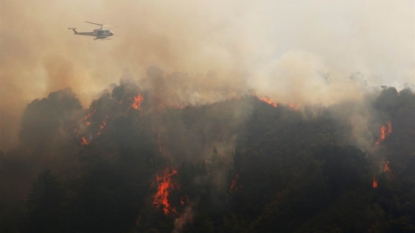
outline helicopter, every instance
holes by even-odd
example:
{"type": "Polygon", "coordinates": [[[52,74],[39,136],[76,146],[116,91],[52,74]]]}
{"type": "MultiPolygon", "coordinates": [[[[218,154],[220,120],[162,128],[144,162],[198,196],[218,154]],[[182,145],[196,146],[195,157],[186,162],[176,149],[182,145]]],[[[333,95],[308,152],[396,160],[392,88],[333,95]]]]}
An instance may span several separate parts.
{"type": "Polygon", "coordinates": [[[104,39],[108,40],[112,38],[109,38],[115,34],[110,31],[110,30],[103,29],[103,27],[110,27],[110,25],[107,25],[86,21],[84,22],[100,26],[100,28],[98,29],[96,29],[91,32],[79,32],[75,29],[77,28],[67,28],[73,30],[75,35],[90,36],[96,37],[94,39],[94,40],[101,39],[99,40],[104,40],[104,39]]]}

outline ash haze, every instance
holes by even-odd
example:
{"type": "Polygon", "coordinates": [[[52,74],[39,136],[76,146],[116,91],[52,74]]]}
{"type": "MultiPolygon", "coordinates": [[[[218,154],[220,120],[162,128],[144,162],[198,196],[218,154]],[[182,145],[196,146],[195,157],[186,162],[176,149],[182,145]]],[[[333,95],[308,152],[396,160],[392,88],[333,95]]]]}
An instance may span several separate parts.
{"type": "Polygon", "coordinates": [[[106,1],[90,0],[54,1],[2,0],[0,4],[0,82],[0,149],[7,149],[16,142],[21,115],[27,104],[35,98],[43,98],[53,91],[69,87],[76,93],[85,107],[109,84],[116,83],[126,70],[137,80],[145,78],[148,67],[155,65],[168,74],[175,72],[190,73],[169,92],[180,94],[181,85],[189,85],[196,90],[207,90],[199,97],[204,102],[212,102],[217,93],[225,92],[232,94],[253,90],[259,95],[266,95],[274,100],[287,103],[331,105],[341,100],[357,100],[363,95],[360,83],[350,82],[349,75],[361,71],[369,86],[386,85],[401,87],[406,83],[414,86],[415,76],[414,0],[373,0],[357,1],[302,0],[222,1],[156,1],[142,0],[106,1]],[[92,31],[95,27],[84,23],[85,20],[119,26],[111,30],[116,34],[111,41],[93,41],[92,37],[75,36],[67,27],[75,27],[80,31],[92,31]],[[330,86],[321,76],[329,76],[330,86]],[[217,74],[212,77],[209,72],[217,74]]]}

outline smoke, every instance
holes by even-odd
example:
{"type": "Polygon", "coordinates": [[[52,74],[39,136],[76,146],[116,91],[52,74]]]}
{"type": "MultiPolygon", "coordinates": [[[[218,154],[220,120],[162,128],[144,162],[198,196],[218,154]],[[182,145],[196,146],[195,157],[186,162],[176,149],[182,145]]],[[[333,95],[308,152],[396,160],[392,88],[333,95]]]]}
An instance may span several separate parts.
{"type": "Polygon", "coordinates": [[[290,1],[211,1],[207,2],[184,0],[179,2],[161,1],[128,1],[117,2],[101,0],[86,1],[18,1],[4,0],[1,5],[0,24],[0,77],[1,83],[0,88],[0,148],[10,148],[17,140],[18,124],[26,105],[33,99],[45,96],[50,92],[69,87],[74,91],[85,107],[98,96],[100,90],[117,81],[123,71],[127,70],[136,80],[147,77],[147,68],[153,65],[160,67],[172,82],[161,88],[160,96],[167,96],[173,92],[182,98],[176,101],[182,103],[210,102],[253,89],[259,95],[267,95],[280,102],[329,105],[342,100],[357,99],[361,96],[361,86],[349,82],[348,78],[351,73],[360,71],[369,85],[383,84],[401,86],[405,83],[413,85],[415,72],[414,44],[414,1],[371,0],[361,1],[354,0],[340,3],[327,0],[309,1],[302,0],[290,1]],[[79,31],[92,31],[93,25],[83,24],[84,19],[119,26],[110,30],[116,33],[112,41],[93,41],[91,37],[74,36],[67,28],[76,26],[79,31]],[[181,77],[175,79],[174,72],[181,72],[181,77]]]}
{"type": "Polygon", "coordinates": [[[66,134],[64,128],[81,114],[82,107],[75,95],[70,89],[65,89],[60,91],[50,93],[48,97],[40,100],[38,98],[28,105],[24,112],[21,123],[21,129],[19,133],[19,138],[21,143],[24,147],[31,148],[44,146],[50,144],[66,134]]]}
{"type": "Polygon", "coordinates": [[[335,106],[330,110],[333,114],[335,118],[340,122],[344,122],[350,126],[350,137],[348,140],[347,144],[352,144],[364,151],[368,152],[373,148],[375,140],[373,136],[376,129],[373,127],[377,119],[373,118],[380,114],[373,108],[372,104],[373,102],[366,96],[365,100],[357,103],[355,102],[351,102],[341,103],[335,106]]]}
{"type": "Polygon", "coordinates": [[[185,208],[184,212],[179,218],[175,219],[174,225],[174,229],[173,229],[172,233],[181,233],[186,225],[192,221],[192,210],[191,206],[189,206],[185,208]]]}

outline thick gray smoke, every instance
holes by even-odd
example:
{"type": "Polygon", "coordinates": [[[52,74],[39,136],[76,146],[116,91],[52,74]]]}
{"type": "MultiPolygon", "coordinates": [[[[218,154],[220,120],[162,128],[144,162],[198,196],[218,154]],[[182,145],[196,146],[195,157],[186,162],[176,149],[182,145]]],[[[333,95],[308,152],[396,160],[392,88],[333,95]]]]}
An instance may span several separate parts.
{"type": "Polygon", "coordinates": [[[20,119],[26,105],[33,99],[45,96],[50,92],[69,87],[78,95],[84,107],[88,105],[105,86],[117,82],[122,72],[126,70],[137,79],[145,78],[147,68],[155,64],[164,70],[166,75],[178,72],[185,74],[172,85],[163,89],[182,97],[178,102],[213,102],[219,98],[235,95],[253,88],[258,95],[265,95],[276,101],[288,103],[329,105],[344,100],[359,100],[362,96],[362,85],[349,81],[349,75],[354,72],[362,72],[369,86],[383,84],[396,86],[414,83],[414,1],[373,0],[340,2],[327,0],[309,1],[305,0],[259,1],[212,1],[206,2],[185,0],[179,1],[107,1],[103,0],[83,1],[21,1],[3,0],[0,9],[0,81],[0,148],[7,149],[16,142],[20,119]],[[117,25],[113,30],[115,37],[110,41],[94,41],[89,37],[74,36],[67,28],[76,26],[79,31],[90,31],[95,28],[82,22],[85,20],[117,25]],[[227,93],[220,96],[216,93],[227,93]]]}

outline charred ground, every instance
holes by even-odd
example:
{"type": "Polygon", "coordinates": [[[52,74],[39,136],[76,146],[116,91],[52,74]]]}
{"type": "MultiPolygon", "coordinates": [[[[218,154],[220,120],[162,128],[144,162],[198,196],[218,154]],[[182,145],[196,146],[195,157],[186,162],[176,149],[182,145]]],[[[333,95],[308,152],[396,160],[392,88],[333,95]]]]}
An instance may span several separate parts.
{"type": "Polygon", "coordinates": [[[353,122],[340,117],[338,109],[350,108],[354,103],[343,103],[330,107],[277,104],[268,99],[250,93],[214,103],[197,106],[170,104],[153,90],[142,89],[134,82],[125,80],[104,93],[87,108],[83,109],[75,94],[69,89],[54,92],[44,99],[37,99],[28,105],[21,120],[20,145],[12,150],[0,153],[1,205],[1,232],[415,232],[415,96],[409,88],[398,92],[395,88],[388,88],[367,98],[368,105],[377,115],[369,120],[368,132],[373,145],[363,147],[353,135],[353,122]]]}

